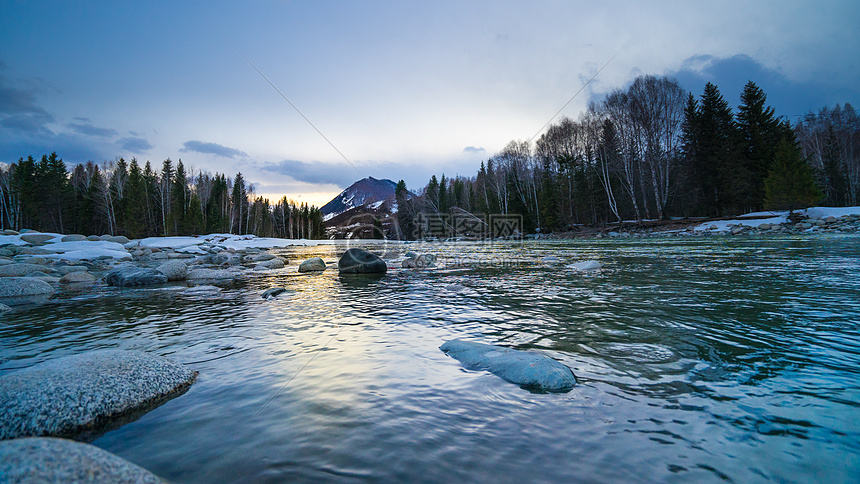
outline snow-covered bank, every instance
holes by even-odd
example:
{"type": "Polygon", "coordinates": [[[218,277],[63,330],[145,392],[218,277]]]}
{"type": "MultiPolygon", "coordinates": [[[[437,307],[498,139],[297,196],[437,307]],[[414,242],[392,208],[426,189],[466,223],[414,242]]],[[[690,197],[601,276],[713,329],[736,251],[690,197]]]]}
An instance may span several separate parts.
{"type": "Polygon", "coordinates": [[[733,220],[724,220],[708,222],[691,227],[687,232],[700,233],[729,233],[737,235],[753,231],[812,232],[857,232],[860,227],[860,207],[815,207],[796,211],[797,223],[789,220],[789,211],[756,212],[743,215],[733,220]]]}

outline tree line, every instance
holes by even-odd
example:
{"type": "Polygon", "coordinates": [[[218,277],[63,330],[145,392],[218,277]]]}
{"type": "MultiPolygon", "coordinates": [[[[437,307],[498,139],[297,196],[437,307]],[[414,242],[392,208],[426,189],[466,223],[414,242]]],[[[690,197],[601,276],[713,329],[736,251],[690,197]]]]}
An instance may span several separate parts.
{"type": "Polygon", "coordinates": [[[860,180],[860,120],[850,104],[809,114],[793,125],[767,105],[765,92],[750,80],[743,89],[738,108],[734,112],[715,84],[708,83],[698,98],[685,90],[671,77],[639,76],[628,88],[615,90],[599,102],[593,102],[577,121],[564,117],[552,125],[535,141],[512,141],[480,166],[476,176],[438,177],[433,175],[418,197],[408,198],[405,183],[399,190],[398,231],[404,236],[414,233],[417,214],[520,214],[526,231],[567,230],[578,224],[597,225],[626,220],[665,219],[672,217],[721,217],[768,209],[794,209],[819,203],[826,205],[856,205],[860,180]]]}
{"type": "Polygon", "coordinates": [[[22,229],[27,228],[46,232],[124,235],[131,238],[218,233],[247,234],[285,238],[323,238],[325,234],[322,215],[317,207],[304,203],[298,204],[285,196],[273,204],[266,198],[255,196],[253,184],[246,184],[241,172],[231,179],[224,174],[187,170],[180,159],[175,165],[169,158],[163,162],[160,172],[153,169],[149,160],[142,167],[134,157],[128,162],[122,158],[100,164],[90,162],[76,165],[70,174],[62,159],[54,152],[37,160],[29,156],[0,169],[0,228],[22,229]]]}

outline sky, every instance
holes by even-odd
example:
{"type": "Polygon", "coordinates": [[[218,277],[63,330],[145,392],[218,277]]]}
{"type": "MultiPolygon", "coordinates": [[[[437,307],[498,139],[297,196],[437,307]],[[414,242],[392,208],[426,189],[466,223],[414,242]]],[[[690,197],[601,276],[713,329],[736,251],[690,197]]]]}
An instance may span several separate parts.
{"type": "Polygon", "coordinates": [[[839,103],[860,106],[860,1],[586,1],[274,1],[3,1],[0,5],[0,163],[56,151],[69,165],[133,157],[158,169],[166,158],[181,160],[188,170],[243,174],[257,193],[274,200],[283,196],[321,206],[354,181],[369,176],[405,181],[412,191],[423,187],[432,174],[473,176],[481,163],[512,141],[532,138],[581,89],[559,115],[576,119],[587,106],[643,74],[672,76],[698,97],[706,82],[713,82],[735,109],[744,84],[752,79],[764,90],[777,114],[791,118],[839,103]]]}

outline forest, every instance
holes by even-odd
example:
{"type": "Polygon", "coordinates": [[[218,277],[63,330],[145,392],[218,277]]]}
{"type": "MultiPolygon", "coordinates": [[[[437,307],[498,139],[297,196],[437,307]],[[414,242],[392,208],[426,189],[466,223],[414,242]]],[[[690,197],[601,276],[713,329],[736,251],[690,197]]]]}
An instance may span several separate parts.
{"type": "Polygon", "coordinates": [[[174,165],[169,158],[163,162],[160,172],[153,169],[148,160],[142,168],[135,158],[128,162],[122,158],[100,164],[90,162],[79,164],[69,174],[64,162],[55,152],[36,161],[32,156],[0,169],[0,228],[33,229],[45,232],[124,235],[130,238],[217,233],[249,234],[285,238],[324,238],[323,218],[318,208],[295,202],[284,197],[272,205],[266,197],[254,196],[253,184],[246,184],[240,172],[232,179],[222,174],[202,171],[187,173],[181,159],[174,165]]]}
{"type": "Polygon", "coordinates": [[[722,217],[769,209],[796,209],[814,205],[857,206],[860,187],[860,120],[850,103],[807,114],[795,123],[777,115],[766,103],[766,94],[752,80],[745,85],[735,112],[714,84],[708,83],[698,98],[685,90],[671,77],[640,76],[626,89],[615,90],[600,102],[593,102],[577,121],[564,117],[549,126],[536,141],[513,141],[483,163],[475,176],[450,178],[433,176],[417,197],[408,197],[405,185],[399,191],[398,231],[408,237],[418,214],[522,214],[525,231],[566,231],[579,224],[598,225],[627,220],[667,219],[673,217],[722,217]]]}
{"type": "MultiPolygon", "coordinates": [[[[395,194],[399,210],[387,232],[391,238],[416,238],[427,215],[486,217],[497,214],[521,216],[524,232],[570,231],[578,225],[604,225],[615,222],[694,217],[723,217],[769,209],[796,209],[814,205],[856,206],[860,190],[860,118],[849,103],[808,113],[792,123],[768,106],[766,94],[752,80],[744,86],[737,109],[733,110],[716,85],[708,83],[699,97],[685,91],[672,77],[640,76],[627,88],[615,90],[599,102],[592,102],[576,121],[564,116],[534,140],[513,141],[482,163],[475,176],[433,177],[414,197],[401,179],[395,194]]],[[[131,238],[154,236],[228,233],[289,238],[324,238],[326,234],[321,210],[283,197],[275,203],[254,194],[253,184],[246,184],[240,172],[231,179],[224,174],[187,170],[181,161],[164,160],[159,172],[147,161],[142,167],[136,159],[77,164],[70,174],[56,152],[37,160],[30,156],[0,169],[0,229],[34,229],[46,232],[125,235],[131,238]]]]}

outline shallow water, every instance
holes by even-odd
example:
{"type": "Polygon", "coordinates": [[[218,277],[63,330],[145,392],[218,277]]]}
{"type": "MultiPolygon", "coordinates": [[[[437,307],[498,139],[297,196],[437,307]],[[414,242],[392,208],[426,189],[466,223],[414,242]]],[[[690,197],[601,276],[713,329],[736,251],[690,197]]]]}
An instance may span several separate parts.
{"type": "Polygon", "coordinates": [[[316,275],[295,275],[295,264],[314,255],[332,262],[343,248],[327,246],[277,249],[292,265],[211,291],[189,292],[179,285],[156,289],[109,289],[57,295],[47,305],[18,309],[0,322],[0,374],[56,357],[99,348],[123,348],[153,352],[187,364],[201,374],[189,391],[93,442],[173,482],[359,481],[444,482],[706,481],[853,482],[860,474],[860,237],[779,238],[717,238],[496,243],[380,245],[395,266],[406,250],[438,253],[441,267],[430,271],[392,269],[383,279],[341,278],[332,270],[316,275]],[[533,393],[483,371],[468,371],[437,348],[454,337],[542,352],[569,365],[580,383],[569,394],[533,393]],[[591,258],[603,263],[601,271],[581,274],[564,266],[591,258]],[[276,284],[292,290],[275,300],[262,300],[261,291],[276,284]]]}

